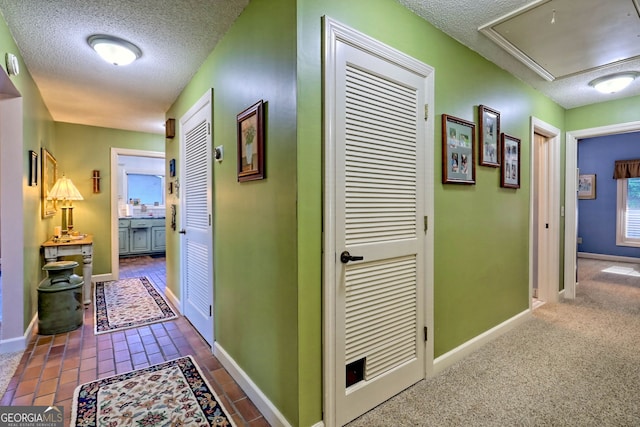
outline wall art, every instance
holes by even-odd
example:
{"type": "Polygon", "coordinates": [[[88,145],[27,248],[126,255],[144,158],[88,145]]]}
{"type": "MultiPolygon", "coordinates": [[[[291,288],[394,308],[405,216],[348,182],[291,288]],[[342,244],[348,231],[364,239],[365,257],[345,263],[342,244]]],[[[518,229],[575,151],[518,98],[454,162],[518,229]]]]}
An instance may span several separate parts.
{"type": "Polygon", "coordinates": [[[443,171],[442,178],[442,183],[475,184],[475,161],[474,157],[475,135],[475,124],[471,122],[448,115],[442,114],[442,167],[443,171]]]}

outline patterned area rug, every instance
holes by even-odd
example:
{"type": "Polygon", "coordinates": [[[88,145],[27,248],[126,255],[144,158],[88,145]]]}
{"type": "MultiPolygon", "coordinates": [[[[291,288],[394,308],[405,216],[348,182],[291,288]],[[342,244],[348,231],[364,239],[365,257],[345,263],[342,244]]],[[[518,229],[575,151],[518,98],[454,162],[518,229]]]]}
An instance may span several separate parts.
{"type": "Polygon", "coordinates": [[[71,422],[71,426],[115,426],[119,425],[142,426],[235,426],[232,419],[192,358],[188,356],[138,370],[102,379],[78,386],[74,393],[71,422]]]}
{"type": "Polygon", "coordinates": [[[164,298],[145,276],[138,278],[131,278],[114,281],[96,283],[95,292],[95,335],[128,328],[132,328],[176,318],[176,314],[164,298]]]}

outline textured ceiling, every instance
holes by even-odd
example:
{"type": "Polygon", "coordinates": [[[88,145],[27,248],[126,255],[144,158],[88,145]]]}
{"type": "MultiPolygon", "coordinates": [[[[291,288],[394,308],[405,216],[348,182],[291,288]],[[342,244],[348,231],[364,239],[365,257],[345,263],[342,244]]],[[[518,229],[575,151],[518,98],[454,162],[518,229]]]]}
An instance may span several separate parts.
{"type": "Polygon", "coordinates": [[[633,70],[640,71],[640,61],[637,57],[625,60],[625,56],[632,56],[637,53],[640,46],[640,19],[633,0],[541,0],[537,1],[517,0],[399,0],[399,2],[455,39],[542,92],[566,109],[640,94],[640,79],[636,79],[628,89],[615,94],[601,94],[587,84],[595,78],[616,72],[633,70]],[[553,63],[554,71],[559,69],[557,79],[550,81],[526,65],[478,30],[490,24],[500,23],[509,14],[526,9],[528,15],[519,17],[509,22],[517,26],[508,27],[508,23],[497,26],[496,30],[511,39],[512,44],[527,52],[528,59],[539,62],[543,67],[553,63]],[[591,69],[594,62],[612,62],[602,58],[607,55],[617,61],[601,69],[591,69]],[[620,51],[613,54],[612,49],[628,47],[627,52],[620,51]],[[557,11],[552,25],[553,10],[557,11]],[[594,60],[593,55],[600,56],[594,60]]]}
{"type": "Polygon", "coordinates": [[[11,30],[26,65],[34,79],[54,120],[64,122],[164,134],[164,114],[250,0],[96,0],[92,1],[64,0],[0,0],[0,10],[11,30]],[[112,35],[125,39],[137,45],[143,52],[142,57],[129,66],[119,67],[104,62],[87,44],[87,37],[96,33],[112,35]]]}
{"type": "MultiPolygon", "coordinates": [[[[164,134],[164,114],[221,38],[246,6],[248,0],[0,0],[0,10],[11,30],[26,65],[32,75],[55,121],[164,134]],[[139,60],[126,67],[116,67],[101,60],[88,46],[86,39],[96,33],[114,35],[128,40],[141,48],[144,54],[139,60]]],[[[598,34],[597,39],[614,46],[625,44],[633,55],[640,45],[640,19],[636,16],[610,16],[602,10],[630,10],[632,0],[404,0],[397,1],[460,42],[544,93],[564,107],[569,108],[640,94],[640,78],[627,89],[617,94],[602,95],[588,86],[588,82],[601,75],[619,71],[640,70],[640,62],[637,58],[607,66],[605,70],[586,71],[549,81],[517,59],[479,30],[487,25],[531,54],[540,64],[552,59],[561,70],[583,68],[593,43],[579,31],[581,21],[590,34],[598,34]],[[503,18],[522,8],[537,11],[539,15],[549,18],[547,7],[557,11],[553,27],[540,28],[540,23],[511,25],[503,18]],[[625,26],[623,37],[611,29],[625,26]],[[612,34],[619,38],[607,41],[612,34]]]]}

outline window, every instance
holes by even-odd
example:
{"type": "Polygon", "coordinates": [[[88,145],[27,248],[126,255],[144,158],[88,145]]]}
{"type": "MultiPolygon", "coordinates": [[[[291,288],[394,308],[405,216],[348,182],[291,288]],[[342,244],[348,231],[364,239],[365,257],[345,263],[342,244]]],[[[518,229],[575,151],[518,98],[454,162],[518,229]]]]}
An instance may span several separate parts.
{"type": "Polygon", "coordinates": [[[158,175],[138,173],[127,173],[127,200],[139,201],[137,203],[152,206],[156,203],[161,206],[164,205],[164,176],[158,175]]]}
{"type": "Polygon", "coordinates": [[[627,246],[640,247],[640,178],[630,178],[626,179],[617,179],[617,231],[616,244],[619,246],[627,246]]]}

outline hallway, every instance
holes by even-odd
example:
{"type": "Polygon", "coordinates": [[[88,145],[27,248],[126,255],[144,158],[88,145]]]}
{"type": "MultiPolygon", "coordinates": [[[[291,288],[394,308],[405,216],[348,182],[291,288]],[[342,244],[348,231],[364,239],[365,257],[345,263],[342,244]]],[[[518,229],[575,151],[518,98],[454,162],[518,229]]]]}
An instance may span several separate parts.
{"type": "MultiPolygon", "coordinates": [[[[70,425],[73,392],[78,385],[100,378],[118,374],[191,354],[199,365],[207,379],[238,426],[265,426],[269,425],[254,405],[213,355],[205,342],[184,317],[169,321],[102,335],[93,335],[93,305],[88,305],[85,310],[83,327],[71,332],[50,336],[34,335],[31,340],[9,385],[7,391],[0,401],[0,406],[37,405],[60,405],[64,407],[65,425],[70,425]]],[[[137,257],[120,260],[120,278],[146,276],[163,292],[165,287],[165,258],[137,257]]]]}

